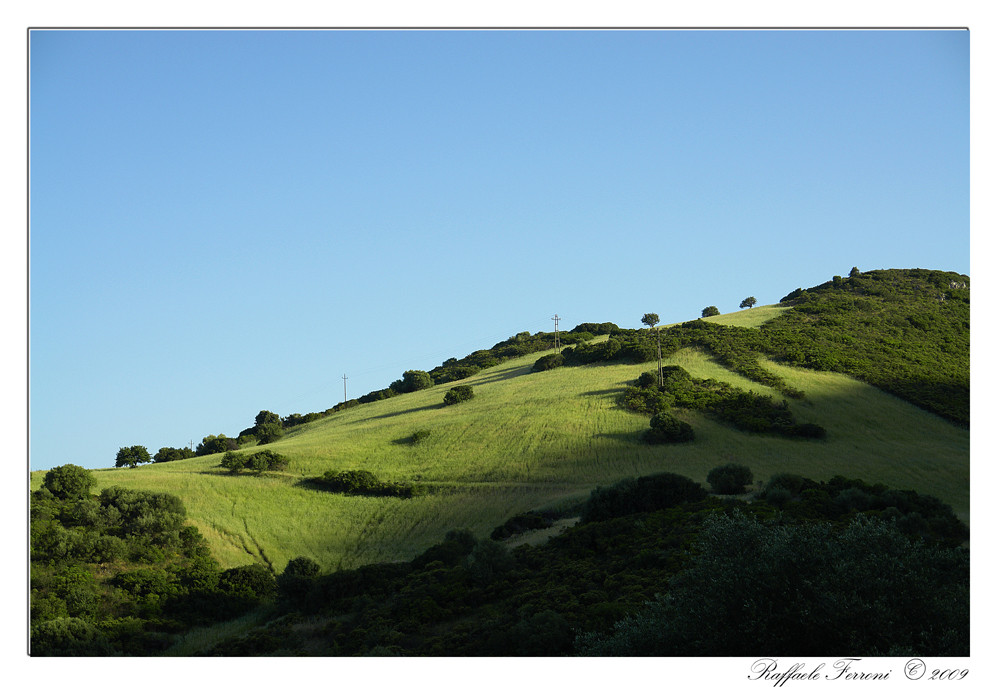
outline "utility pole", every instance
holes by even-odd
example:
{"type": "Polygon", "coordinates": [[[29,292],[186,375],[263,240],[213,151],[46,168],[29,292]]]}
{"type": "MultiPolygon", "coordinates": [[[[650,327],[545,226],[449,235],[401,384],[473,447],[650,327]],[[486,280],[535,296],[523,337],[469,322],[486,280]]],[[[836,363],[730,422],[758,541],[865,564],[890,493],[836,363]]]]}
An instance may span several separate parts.
{"type": "Polygon", "coordinates": [[[347,391],[346,382],[348,378],[347,379],[346,372],[343,377],[344,383],[344,401],[346,404],[347,400],[347,391]]]}
{"type": "Polygon", "coordinates": [[[561,318],[556,314],[550,319],[553,319],[555,324],[554,331],[554,345],[557,352],[558,352],[560,346],[559,337],[559,332],[558,325],[561,318]]]}

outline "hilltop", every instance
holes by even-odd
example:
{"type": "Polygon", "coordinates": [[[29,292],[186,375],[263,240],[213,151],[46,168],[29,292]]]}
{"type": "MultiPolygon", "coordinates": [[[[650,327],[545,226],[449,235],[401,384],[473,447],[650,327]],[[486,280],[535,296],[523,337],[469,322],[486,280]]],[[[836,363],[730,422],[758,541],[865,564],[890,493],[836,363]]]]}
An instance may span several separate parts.
{"type": "MultiPolygon", "coordinates": [[[[300,601],[320,590],[331,615],[349,611],[336,604],[378,601],[379,613],[413,614],[398,592],[430,584],[421,569],[427,565],[462,566],[493,537],[539,528],[536,535],[513,537],[509,545],[530,541],[554,570],[570,564],[560,549],[594,541],[611,559],[588,553],[589,575],[604,575],[640,554],[649,569],[630,582],[616,582],[612,606],[547,606],[600,632],[651,597],[658,575],[683,568],[690,541],[720,502],[697,500],[711,470],[736,462],[752,474],[747,498],[766,497],[751,509],[767,519],[781,509],[788,517],[846,522],[857,511],[869,511],[887,522],[901,517],[909,533],[961,542],[969,511],[968,353],[969,279],[963,275],[922,270],[890,270],[855,274],[788,295],[781,303],[650,329],[630,330],[609,323],[579,325],[554,353],[550,334],[524,332],[427,372],[409,370],[392,386],[319,412],[280,418],[264,410],[238,440],[207,436],[198,455],[159,451],[168,460],[138,467],[90,471],[95,494],[111,486],[166,493],[165,516],[136,511],[134,525],[124,507],[127,491],[102,492],[99,506],[59,505],[41,498],[33,509],[33,547],[60,561],[78,549],[103,560],[77,569],[94,576],[84,596],[109,585],[147,599],[122,614],[158,614],[182,585],[203,584],[202,594],[224,594],[220,602],[177,596],[179,618],[202,618],[197,608],[222,603],[220,613],[249,609],[252,615],[215,637],[224,653],[269,653],[246,643],[244,630],[266,618],[246,590],[292,567],[322,581],[296,582],[300,601]],[[642,553],[630,550],[617,534],[631,530],[634,544],[646,537],[642,519],[572,528],[608,485],[665,472],[692,484],[692,501],[685,514],[660,515],[685,534],[661,541],[653,534],[642,553]],[[189,528],[126,544],[142,562],[121,563],[115,538],[144,522],[181,523],[189,528]],[[281,460],[253,469],[238,467],[264,449],[281,460]],[[666,444],[650,430],[663,425],[684,429],[666,444]],[[655,385],[657,338],[666,372],[664,387],[655,385]],[[361,495],[331,491],[332,485],[350,483],[361,495]],[[149,553],[160,539],[165,554],[149,553]]],[[[468,644],[464,632],[442,629],[442,644],[431,646],[421,625],[407,624],[410,650],[418,652],[522,652],[514,637],[501,641],[476,620],[468,644]]],[[[38,618],[60,618],[60,572],[32,572],[48,605],[38,618]]],[[[272,648],[326,640],[311,630],[267,631],[272,648]]],[[[566,650],[565,621],[511,607],[504,593],[492,600],[530,625],[557,623],[566,650]]],[[[344,626],[337,635],[349,653],[368,651],[384,639],[361,640],[344,626]]],[[[201,650],[207,640],[197,632],[170,650],[182,654],[201,650]]],[[[463,601],[454,610],[427,613],[430,620],[465,614],[463,601]]],[[[141,653],[166,649],[148,632],[141,653]]],[[[604,653],[604,640],[596,636],[579,646],[604,653]]],[[[551,582],[535,579],[544,599],[552,596],[551,582]]],[[[533,555],[518,548],[518,567],[533,555]]],[[[39,488],[43,474],[35,473],[31,488],[39,488]]]]}

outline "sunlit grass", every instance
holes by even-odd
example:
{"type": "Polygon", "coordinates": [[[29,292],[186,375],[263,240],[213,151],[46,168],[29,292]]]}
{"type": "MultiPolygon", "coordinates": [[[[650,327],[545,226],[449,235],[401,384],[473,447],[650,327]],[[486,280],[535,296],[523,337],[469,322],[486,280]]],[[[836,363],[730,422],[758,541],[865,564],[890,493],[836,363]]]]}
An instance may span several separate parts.
{"type": "MultiPolygon", "coordinates": [[[[742,433],[694,412],[677,413],[694,426],[697,441],[680,446],[649,446],[639,440],[649,418],[622,410],[617,401],[626,384],[653,365],[604,364],[530,373],[537,353],[487,370],[468,379],[354,408],[292,430],[271,448],[291,458],[288,470],[281,474],[230,476],[218,467],[219,455],[136,468],[97,470],[98,489],[114,484],[177,494],[223,567],[262,561],[280,572],[291,557],[310,556],[328,570],[388,560],[409,560],[453,529],[466,528],[481,537],[518,511],[582,501],[593,487],[625,477],[670,470],[703,482],[710,468],[734,460],[748,465],[758,481],[778,472],[793,472],[824,481],[837,474],[938,496],[968,519],[969,432],[845,375],[816,372],[764,363],[806,394],[806,400],[789,402],[798,420],[820,424],[829,430],[825,441],[793,440],[742,433]],[[350,497],[305,488],[301,480],[332,470],[368,469],[384,480],[427,484],[430,493],[413,499],[350,497]],[[443,405],[444,392],[459,382],[474,386],[474,399],[454,406],[443,405]],[[419,445],[404,440],[420,428],[431,432],[419,445]]],[[[700,352],[684,349],[664,362],[684,366],[694,377],[711,377],[778,398],[775,391],[734,374],[700,352]]]]}

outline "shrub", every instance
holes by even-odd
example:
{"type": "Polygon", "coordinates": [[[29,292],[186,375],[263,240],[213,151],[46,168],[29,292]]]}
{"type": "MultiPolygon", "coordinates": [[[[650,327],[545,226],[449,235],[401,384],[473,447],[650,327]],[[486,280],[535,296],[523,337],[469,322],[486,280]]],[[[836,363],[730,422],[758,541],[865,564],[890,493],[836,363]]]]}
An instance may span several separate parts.
{"type": "Polygon", "coordinates": [[[444,401],[445,405],[452,405],[469,400],[474,396],[473,388],[468,385],[458,385],[449,390],[444,397],[444,401]]]}
{"type": "Polygon", "coordinates": [[[720,313],[719,309],[715,306],[708,306],[702,310],[701,318],[719,315],[720,313]]]}
{"type": "Polygon", "coordinates": [[[408,443],[415,445],[420,443],[429,437],[431,433],[430,430],[425,429],[421,429],[413,432],[408,438],[408,443]]]}
{"type": "Polygon", "coordinates": [[[48,470],[43,479],[43,487],[49,491],[56,498],[65,500],[85,498],[90,495],[90,491],[96,484],[96,480],[90,472],[84,468],[73,464],[68,464],[48,470]]]}
{"type": "Polygon", "coordinates": [[[690,424],[678,419],[668,412],[660,410],[650,419],[650,429],[646,431],[643,437],[646,442],[651,444],[670,443],[682,443],[692,441],[694,437],[694,430],[690,424]]]}
{"type": "Polygon", "coordinates": [[[282,470],[288,467],[288,460],[283,456],[270,450],[263,450],[250,454],[241,454],[230,451],[223,456],[220,466],[228,470],[233,474],[237,474],[244,469],[250,470],[260,474],[269,470],[282,470]]]}
{"type": "Polygon", "coordinates": [[[683,502],[696,501],[706,498],[707,494],[701,486],[687,477],[671,473],[660,473],[636,478],[626,478],[608,487],[597,487],[583,505],[582,522],[590,522],[604,520],[640,512],[648,512],[671,507],[683,502]]]}
{"type": "Polygon", "coordinates": [[[565,359],[563,355],[558,353],[554,353],[543,356],[536,360],[533,366],[532,371],[536,372],[550,370],[561,366],[565,363],[565,359]]]}
{"type": "Polygon", "coordinates": [[[153,456],[152,460],[156,463],[167,462],[194,457],[195,453],[192,449],[185,447],[179,449],[168,447],[162,447],[153,456]]]}
{"type": "Polygon", "coordinates": [[[734,463],[725,465],[714,468],[708,473],[707,480],[715,493],[732,495],[744,493],[746,485],[751,484],[753,480],[753,475],[750,469],[746,466],[734,463]]]}
{"type": "Polygon", "coordinates": [[[417,495],[421,492],[420,488],[414,485],[384,482],[371,472],[363,470],[339,471],[329,471],[319,478],[312,480],[317,485],[327,490],[348,495],[390,497],[409,498],[417,495]]]}
{"type": "Polygon", "coordinates": [[[234,596],[257,600],[268,596],[274,593],[276,589],[275,577],[268,568],[258,562],[250,565],[228,569],[222,572],[219,578],[218,587],[221,591],[234,596]]]}

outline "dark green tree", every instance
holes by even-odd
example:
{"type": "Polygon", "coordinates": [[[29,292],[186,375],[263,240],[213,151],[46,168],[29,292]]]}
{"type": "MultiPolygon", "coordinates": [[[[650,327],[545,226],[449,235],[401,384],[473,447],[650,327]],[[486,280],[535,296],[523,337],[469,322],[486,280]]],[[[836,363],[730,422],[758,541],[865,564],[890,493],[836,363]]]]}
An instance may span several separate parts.
{"type": "Polygon", "coordinates": [[[136,445],[129,447],[124,447],[120,448],[117,454],[115,467],[126,467],[133,468],[143,463],[151,462],[152,458],[145,446],[136,445]]]}
{"type": "Polygon", "coordinates": [[[429,373],[421,370],[409,370],[403,373],[402,379],[398,380],[389,385],[391,390],[398,393],[408,393],[432,387],[434,382],[429,373]]]}
{"type": "Polygon", "coordinates": [[[748,308],[752,308],[756,304],[757,300],[755,297],[751,296],[746,298],[741,301],[740,306],[741,309],[748,308]]]}
{"type": "Polygon", "coordinates": [[[67,464],[48,470],[43,479],[43,487],[53,494],[56,498],[68,500],[85,498],[89,496],[91,490],[96,484],[96,480],[88,470],[73,464],[67,464]]]}
{"type": "Polygon", "coordinates": [[[255,426],[259,427],[259,426],[271,424],[280,424],[281,420],[279,415],[275,413],[266,410],[262,410],[255,416],[255,426]]]}
{"type": "Polygon", "coordinates": [[[719,309],[715,306],[708,306],[702,310],[701,317],[706,317],[719,315],[720,313],[719,309]]]}
{"type": "Polygon", "coordinates": [[[849,277],[854,277],[862,275],[859,269],[859,268],[855,266],[850,270],[849,277]]]}

